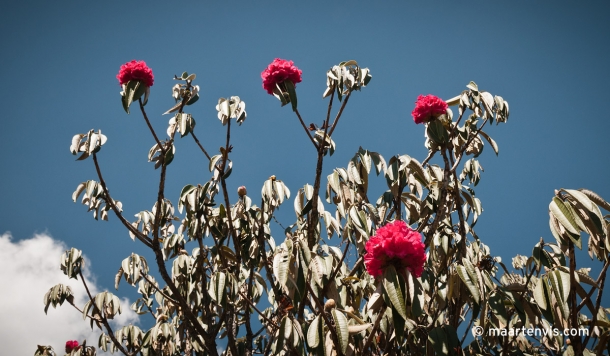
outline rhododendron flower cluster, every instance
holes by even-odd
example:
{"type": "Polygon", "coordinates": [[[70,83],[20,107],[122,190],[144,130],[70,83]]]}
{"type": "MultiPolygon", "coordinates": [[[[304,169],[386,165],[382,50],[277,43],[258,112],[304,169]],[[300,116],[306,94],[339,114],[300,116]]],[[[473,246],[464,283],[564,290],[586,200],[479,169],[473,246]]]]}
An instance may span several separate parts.
{"type": "Polygon", "coordinates": [[[70,340],[72,341],[67,341],[65,347],[65,352],[69,354],[71,352],[76,348],[80,345],[79,344],[78,341],[74,340],[70,340]]]}
{"type": "Polygon", "coordinates": [[[263,81],[263,87],[269,94],[273,95],[273,91],[276,87],[276,84],[280,84],[286,80],[291,80],[295,85],[302,81],[302,71],[296,67],[292,61],[284,60],[277,57],[261,74],[263,81]]]}
{"type": "Polygon", "coordinates": [[[421,234],[410,228],[404,221],[395,221],[384,226],[378,229],[376,235],[371,237],[366,244],[365,248],[367,252],[364,256],[364,263],[369,274],[375,277],[382,275],[384,271],[388,266],[393,265],[398,273],[407,269],[416,277],[420,277],[423,271],[423,267],[426,260],[425,247],[421,240],[421,234]]]}
{"type": "Polygon", "coordinates": [[[415,107],[411,114],[412,114],[415,123],[418,124],[430,121],[433,118],[435,118],[447,112],[448,106],[445,101],[433,95],[425,95],[427,96],[420,95],[417,99],[415,107]]]}
{"type": "Polygon", "coordinates": [[[117,79],[119,80],[120,85],[126,84],[128,82],[132,80],[138,80],[144,83],[146,86],[151,87],[154,81],[154,77],[151,68],[148,67],[144,61],[137,61],[133,60],[130,62],[128,62],[121,66],[117,79]]]}

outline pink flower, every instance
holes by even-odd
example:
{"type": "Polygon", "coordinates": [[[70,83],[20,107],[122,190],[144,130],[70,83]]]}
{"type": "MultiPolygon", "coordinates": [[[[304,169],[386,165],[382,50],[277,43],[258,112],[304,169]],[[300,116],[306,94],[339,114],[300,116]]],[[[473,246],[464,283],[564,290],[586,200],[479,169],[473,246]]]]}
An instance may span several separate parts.
{"type": "Polygon", "coordinates": [[[413,118],[416,124],[427,122],[447,112],[448,106],[443,100],[433,95],[419,95],[417,99],[415,107],[412,113],[413,118]]]}
{"type": "Polygon", "coordinates": [[[154,78],[152,70],[148,67],[144,61],[139,61],[133,60],[130,62],[128,62],[121,66],[117,79],[119,80],[120,85],[126,84],[128,82],[132,80],[138,80],[142,82],[149,87],[153,86],[154,78]]]}
{"type": "Polygon", "coordinates": [[[70,340],[72,341],[67,341],[65,346],[65,350],[68,354],[78,347],[79,345],[78,341],[74,340],[70,340]]]}
{"type": "Polygon", "coordinates": [[[269,94],[273,95],[273,90],[276,88],[276,84],[280,84],[286,80],[291,80],[295,85],[302,81],[302,71],[297,68],[292,61],[276,58],[261,74],[263,81],[263,87],[269,94]]]}
{"type": "Polygon", "coordinates": [[[364,257],[364,263],[369,274],[375,277],[382,275],[386,267],[393,265],[398,273],[408,269],[415,277],[420,277],[423,271],[424,264],[426,260],[425,247],[421,240],[421,234],[410,228],[404,221],[395,221],[384,226],[378,229],[376,235],[371,237],[366,244],[365,248],[367,252],[364,257]]]}

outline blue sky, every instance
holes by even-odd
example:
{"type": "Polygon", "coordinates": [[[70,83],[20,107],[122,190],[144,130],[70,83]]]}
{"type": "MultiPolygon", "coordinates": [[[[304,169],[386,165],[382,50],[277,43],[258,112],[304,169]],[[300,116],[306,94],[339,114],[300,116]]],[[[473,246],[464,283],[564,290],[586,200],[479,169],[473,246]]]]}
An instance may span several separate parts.
{"type": "MultiPolygon", "coordinates": [[[[126,218],[153,206],[158,176],[146,155],[154,142],[137,110],[128,116],[122,110],[116,76],[121,64],[133,59],[145,60],[156,74],[147,111],[157,132],[164,135],[169,117],[160,115],[173,105],[171,90],[173,74],[196,72],[202,99],[191,108],[203,146],[213,152],[224,143],[224,129],[216,117],[217,98],[237,95],[247,103],[248,120],[232,132],[234,170],[229,182],[234,198],[236,186],[246,185],[253,200],[259,202],[262,183],[273,173],[295,192],[306,183],[314,184],[315,152],[289,107],[283,107],[261,88],[260,72],[276,57],[293,60],[303,72],[303,82],[297,85],[299,108],[306,123],[322,121],[328,104],[321,97],[325,87],[325,72],[333,65],[352,58],[371,70],[373,78],[369,86],[352,97],[335,134],[337,153],[325,161],[324,177],[336,167],[344,167],[360,146],[380,153],[387,159],[396,154],[408,154],[422,161],[426,155],[422,127],[414,124],[409,113],[418,94],[434,94],[445,99],[458,95],[469,81],[509,102],[511,114],[507,124],[486,129],[501,148],[496,158],[488,144],[480,159],[485,171],[476,191],[485,209],[475,229],[494,254],[508,263],[515,254],[529,255],[540,237],[553,242],[548,226],[548,205],[556,188],[587,188],[610,200],[607,135],[610,130],[608,116],[610,27],[608,3],[600,1],[576,2],[561,1],[381,2],[218,2],[154,1],[138,3],[102,2],[4,1],[0,6],[0,43],[2,50],[0,97],[4,107],[0,144],[2,175],[0,182],[0,234],[10,232],[15,243],[41,232],[86,252],[100,288],[113,290],[113,278],[121,261],[133,251],[148,256],[141,245],[133,242],[113,215],[108,223],[95,221],[83,205],[71,203],[71,194],[79,183],[96,177],[92,161],[76,162],[68,150],[72,135],[99,128],[109,138],[98,158],[113,197],[122,201],[126,218]]],[[[177,142],[176,157],[169,170],[166,195],[175,202],[182,186],[209,180],[206,160],[189,137],[177,142]]],[[[278,216],[285,226],[293,222],[292,204],[285,205],[278,216]]],[[[371,195],[376,199],[386,186],[382,177],[371,195]]],[[[136,294],[124,286],[118,294],[134,299],[136,294]]],[[[593,265],[583,253],[578,265],[593,265]]],[[[273,230],[279,239],[282,229],[273,230]]]]}

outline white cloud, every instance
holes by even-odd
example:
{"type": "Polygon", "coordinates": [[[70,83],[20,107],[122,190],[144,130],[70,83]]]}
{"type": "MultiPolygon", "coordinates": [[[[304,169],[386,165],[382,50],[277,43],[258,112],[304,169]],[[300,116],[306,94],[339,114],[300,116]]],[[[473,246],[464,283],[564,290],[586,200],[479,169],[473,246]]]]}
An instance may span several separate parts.
{"type": "MultiPolygon", "coordinates": [[[[88,299],[86,292],[80,280],[68,279],[59,268],[61,255],[67,249],[64,243],[54,239],[47,234],[37,234],[30,239],[13,242],[10,233],[0,234],[0,279],[1,283],[0,308],[0,342],[3,354],[12,355],[34,355],[38,345],[52,345],[58,355],[63,355],[65,342],[70,339],[81,342],[86,339],[88,345],[97,347],[100,330],[96,327],[92,332],[88,321],[83,320],[82,315],[67,302],[55,309],[51,306],[45,316],[43,300],[45,294],[52,287],[60,283],[70,286],[73,292],[75,304],[82,308],[88,299]]],[[[121,300],[122,314],[116,316],[114,322],[118,325],[136,324],[138,317],[129,307],[131,303],[126,299],[121,300]]],[[[94,295],[100,291],[88,268],[88,263],[83,270],[90,292],[94,295]]],[[[98,355],[105,354],[98,350],[98,355]]]]}

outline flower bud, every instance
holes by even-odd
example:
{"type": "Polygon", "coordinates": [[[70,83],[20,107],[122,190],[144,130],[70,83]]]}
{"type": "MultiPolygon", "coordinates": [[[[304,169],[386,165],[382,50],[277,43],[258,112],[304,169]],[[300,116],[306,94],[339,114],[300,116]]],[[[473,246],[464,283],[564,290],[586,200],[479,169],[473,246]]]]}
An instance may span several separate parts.
{"type": "Polygon", "coordinates": [[[328,299],[325,304],[324,306],[324,310],[328,312],[329,311],[336,307],[336,301],[335,303],[334,299],[328,299]]]}
{"type": "Polygon", "coordinates": [[[72,341],[67,341],[65,345],[65,350],[67,354],[71,353],[74,349],[78,347],[79,345],[78,341],[74,340],[70,340],[72,341]]]}
{"type": "Polygon", "coordinates": [[[246,187],[244,186],[240,186],[237,190],[238,196],[241,197],[245,196],[247,193],[246,187]]]}

